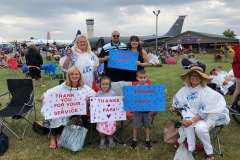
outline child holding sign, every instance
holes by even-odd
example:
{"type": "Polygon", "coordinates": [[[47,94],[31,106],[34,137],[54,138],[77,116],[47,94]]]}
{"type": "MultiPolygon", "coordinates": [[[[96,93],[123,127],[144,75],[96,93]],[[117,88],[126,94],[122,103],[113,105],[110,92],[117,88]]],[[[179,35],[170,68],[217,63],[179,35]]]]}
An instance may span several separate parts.
{"type": "MultiPolygon", "coordinates": [[[[86,96],[85,101],[89,101],[88,97],[93,96],[95,96],[96,92],[86,85],[84,85],[82,80],[82,76],[79,70],[76,66],[69,68],[67,75],[67,79],[66,82],[65,82],[60,85],[48,90],[47,91],[41,98],[42,102],[45,98],[45,94],[47,97],[48,93],[56,93],[56,92],[60,94],[63,93],[68,92],[73,94],[80,90],[84,90],[86,94],[86,96]]],[[[61,146],[57,146],[57,142],[60,138],[60,136],[65,125],[67,125],[70,116],[64,116],[64,114],[63,113],[62,117],[54,118],[49,120],[50,124],[51,132],[51,137],[50,148],[54,149],[54,148],[59,147],[61,146]]],[[[46,107],[50,107],[44,105],[45,101],[41,110],[41,111],[45,117],[44,111],[45,112],[46,111],[46,107]]],[[[79,108],[81,108],[81,106],[76,106],[79,108]]]]}
{"type": "MultiPolygon", "coordinates": [[[[149,149],[153,148],[150,140],[150,130],[149,130],[151,123],[151,118],[149,110],[148,112],[134,112],[133,115],[133,139],[130,146],[133,150],[134,149],[137,147],[137,136],[138,128],[140,128],[143,122],[146,137],[145,146],[149,149]]],[[[142,70],[138,70],[136,74],[137,75],[136,78],[139,82],[139,85],[149,85],[146,82],[148,77],[147,72],[145,70],[141,69],[142,70]]]]}
{"type": "MultiPolygon", "coordinates": [[[[106,137],[106,135],[109,143],[109,147],[114,147],[115,145],[115,141],[114,143],[112,135],[116,130],[116,121],[109,121],[107,122],[98,122],[97,124],[97,128],[95,128],[99,131],[101,139],[100,141],[99,148],[103,148],[105,147],[106,137]]],[[[105,76],[101,78],[99,84],[100,91],[98,93],[97,91],[96,97],[107,97],[116,96],[116,93],[112,90],[111,89],[111,81],[109,77],[105,76]]]]}

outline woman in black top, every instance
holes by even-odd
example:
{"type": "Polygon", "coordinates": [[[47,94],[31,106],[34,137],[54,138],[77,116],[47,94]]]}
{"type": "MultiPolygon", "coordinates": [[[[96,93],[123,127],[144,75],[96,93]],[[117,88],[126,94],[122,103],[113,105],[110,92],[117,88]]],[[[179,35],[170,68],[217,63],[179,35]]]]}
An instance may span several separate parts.
{"type": "MultiPolygon", "coordinates": [[[[136,60],[137,70],[143,69],[149,65],[149,60],[148,53],[143,49],[142,48],[140,44],[139,37],[137,36],[131,36],[130,39],[129,48],[128,46],[129,51],[137,52],[139,53],[138,60],[137,62],[136,60]]],[[[138,71],[129,71],[128,75],[127,76],[126,81],[137,81],[136,78],[136,72],[138,71]]]]}

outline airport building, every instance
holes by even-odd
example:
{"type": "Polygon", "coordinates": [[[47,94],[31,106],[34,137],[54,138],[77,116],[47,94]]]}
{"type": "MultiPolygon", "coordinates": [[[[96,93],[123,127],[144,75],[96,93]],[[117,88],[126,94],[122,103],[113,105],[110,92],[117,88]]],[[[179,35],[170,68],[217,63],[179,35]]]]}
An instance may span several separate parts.
{"type": "Polygon", "coordinates": [[[200,32],[190,31],[186,31],[172,38],[167,39],[165,42],[168,46],[174,46],[180,44],[185,48],[188,48],[191,44],[193,51],[197,51],[205,49],[208,52],[210,52],[214,50],[219,48],[227,43],[231,45],[232,44],[234,44],[239,43],[239,39],[235,39],[226,37],[222,35],[218,35],[200,32]]]}

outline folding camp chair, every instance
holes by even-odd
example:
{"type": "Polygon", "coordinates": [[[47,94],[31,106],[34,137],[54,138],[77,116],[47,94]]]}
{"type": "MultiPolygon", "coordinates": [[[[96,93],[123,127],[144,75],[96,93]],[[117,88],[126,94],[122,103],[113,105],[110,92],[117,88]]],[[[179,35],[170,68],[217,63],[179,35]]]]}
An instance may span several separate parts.
{"type": "MultiPolygon", "coordinates": [[[[182,59],[180,59],[179,61],[179,65],[180,64],[183,71],[183,72],[187,71],[192,67],[190,66],[184,66],[182,63],[182,59]]],[[[180,72],[180,74],[181,74],[181,73],[180,72]]]]}
{"type": "Polygon", "coordinates": [[[46,58],[46,60],[51,63],[52,63],[52,56],[50,55],[51,56],[47,55],[46,58]]]}
{"type": "Polygon", "coordinates": [[[8,60],[9,70],[9,76],[11,73],[16,74],[21,73],[21,68],[19,67],[17,67],[17,59],[13,58],[12,58],[8,60]]]}
{"type": "MultiPolygon", "coordinates": [[[[155,143],[157,142],[157,134],[155,129],[154,118],[157,114],[157,112],[151,111],[150,110],[151,122],[151,129],[152,131],[150,135],[152,137],[151,140],[154,144],[155,143]]],[[[129,111],[127,111],[126,116],[127,114],[128,122],[122,127],[125,128],[130,124],[132,124],[133,120],[133,112],[129,111]]],[[[132,134],[126,138],[124,136],[124,140],[123,142],[124,144],[128,142],[128,141],[132,139],[132,134]]]]}
{"type": "Polygon", "coordinates": [[[231,108],[229,108],[229,111],[235,121],[239,124],[240,124],[240,95],[238,95],[238,96],[232,104],[231,108]]]}
{"type": "Polygon", "coordinates": [[[64,74],[61,69],[61,68],[58,63],[57,61],[54,65],[55,67],[55,73],[50,72],[49,75],[49,77],[51,80],[56,79],[63,79],[64,75],[62,74],[64,74]]]}
{"type": "MultiPolygon", "coordinates": [[[[28,123],[32,125],[34,124],[29,120],[33,110],[35,114],[35,118],[33,121],[37,120],[36,119],[36,112],[34,98],[34,94],[32,80],[30,79],[7,79],[7,84],[9,93],[10,100],[3,109],[0,110],[0,120],[2,121],[2,125],[12,133],[20,140],[24,137],[28,123]],[[23,133],[19,134],[16,133],[21,131],[22,130],[23,130],[23,133]],[[21,129],[18,129],[23,127],[25,129],[23,129],[19,130],[21,129]]],[[[1,97],[8,94],[4,94],[0,95],[0,97],[1,97]]]]}
{"type": "MultiPolygon", "coordinates": [[[[123,125],[123,121],[118,121],[117,123],[117,127],[116,131],[113,136],[113,138],[121,144],[125,143],[124,142],[124,134],[123,125]]],[[[133,84],[131,82],[127,82],[121,81],[119,82],[113,82],[111,83],[112,89],[113,90],[114,90],[117,96],[121,96],[122,94],[122,86],[131,85],[133,84]]],[[[93,144],[94,143],[98,140],[100,139],[99,132],[95,133],[96,127],[96,123],[90,123],[91,126],[90,131],[90,135],[89,144],[93,144]],[[94,135],[97,134],[97,136],[94,135]]],[[[95,88],[95,91],[98,91],[98,88],[93,87],[95,88]]]]}
{"type": "MultiPolygon", "coordinates": [[[[212,146],[215,143],[217,143],[217,148],[215,147],[213,147],[214,151],[218,154],[222,156],[223,154],[222,155],[221,145],[219,137],[219,135],[223,127],[226,127],[223,125],[218,125],[211,129],[210,133],[212,142],[212,146]]],[[[217,84],[215,83],[209,83],[206,85],[217,92],[217,84]]]]}
{"type": "MultiPolygon", "coordinates": [[[[150,111],[151,121],[151,131],[150,129],[151,133],[150,136],[152,137],[151,139],[153,143],[156,143],[157,141],[157,136],[154,123],[154,118],[157,114],[157,112],[155,111],[150,111]]],[[[133,112],[129,111],[126,112],[127,116],[127,122],[126,120],[125,124],[123,124],[122,128],[124,129],[130,124],[132,124],[133,120],[133,112]]],[[[127,143],[132,137],[132,133],[131,131],[131,135],[126,138],[124,136],[124,140],[123,143],[127,143]]],[[[138,85],[139,83],[137,80],[136,82],[132,82],[132,85],[138,85]]],[[[149,80],[148,79],[146,83],[148,84],[151,84],[151,81],[149,80]]]]}
{"type": "MultiPolygon", "coordinates": [[[[219,135],[223,127],[226,127],[223,125],[216,125],[215,127],[210,129],[209,133],[211,138],[211,143],[213,147],[213,149],[218,155],[222,156],[223,154],[222,155],[221,145],[219,137],[219,135]]],[[[209,83],[206,85],[217,92],[216,89],[217,89],[217,85],[214,83],[209,83]]],[[[176,112],[178,112],[178,115],[181,116],[181,110],[183,109],[177,109],[176,112]]]]}

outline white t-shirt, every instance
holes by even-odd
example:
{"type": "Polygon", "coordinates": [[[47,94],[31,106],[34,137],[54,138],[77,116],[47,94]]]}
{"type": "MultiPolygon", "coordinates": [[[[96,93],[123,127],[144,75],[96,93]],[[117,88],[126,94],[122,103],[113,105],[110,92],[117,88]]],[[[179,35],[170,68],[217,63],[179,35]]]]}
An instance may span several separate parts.
{"type": "MultiPolygon", "coordinates": [[[[94,70],[97,70],[97,68],[99,64],[99,60],[97,56],[92,52],[87,52],[83,53],[79,50],[75,51],[72,47],[72,50],[73,54],[71,59],[72,59],[69,65],[68,69],[72,67],[72,66],[76,66],[80,71],[81,72],[84,84],[89,85],[87,86],[92,87],[92,83],[94,80],[94,70]]],[[[60,58],[59,64],[62,68],[64,71],[68,71],[65,69],[63,69],[63,65],[67,57],[67,56],[60,58]]]]}

